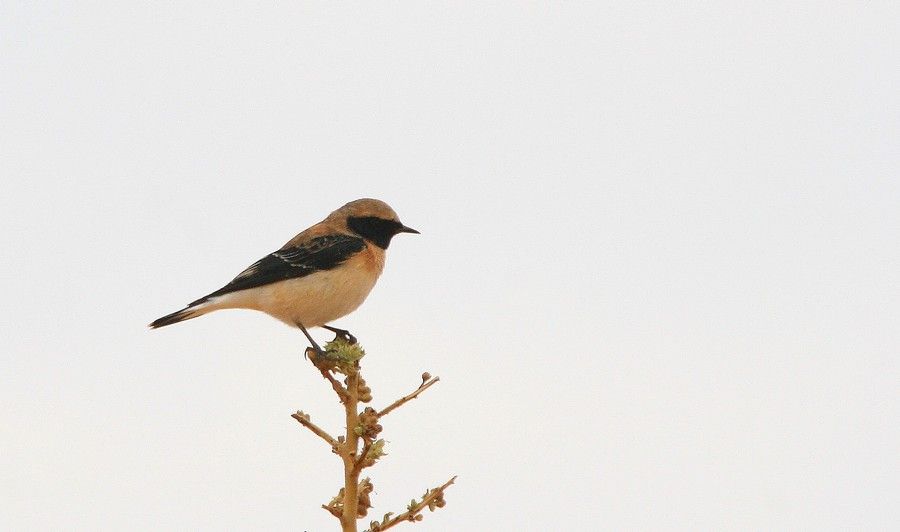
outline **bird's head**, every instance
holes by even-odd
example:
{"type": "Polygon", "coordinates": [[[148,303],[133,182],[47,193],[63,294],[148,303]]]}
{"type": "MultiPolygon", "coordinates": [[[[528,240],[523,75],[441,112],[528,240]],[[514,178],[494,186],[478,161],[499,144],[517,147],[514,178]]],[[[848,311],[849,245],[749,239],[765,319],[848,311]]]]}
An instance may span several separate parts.
{"type": "Polygon", "coordinates": [[[387,249],[392,238],[399,233],[411,233],[420,234],[417,230],[408,227],[401,223],[397,214],[391,207],[382,201],[376,199],[364,198],[348,203],[332,213],[328,218],[333,221],[345,223],[348,230],[373,243],[383,249],[387,249]]]}

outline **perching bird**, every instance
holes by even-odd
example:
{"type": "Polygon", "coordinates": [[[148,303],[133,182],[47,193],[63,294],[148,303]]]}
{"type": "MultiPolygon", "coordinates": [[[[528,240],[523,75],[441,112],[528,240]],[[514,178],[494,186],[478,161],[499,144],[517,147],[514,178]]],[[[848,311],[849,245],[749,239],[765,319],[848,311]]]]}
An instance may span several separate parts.
{"type": "Polygon", "coordinates": [[[316,350],[321,351],[306,329],[314,327],[322,327],[353,341],[348,331],[331,327],[326,324],[354,311],[366,298],[383,270],[386,250],[394,236],[400,233],[420,233],[401,223],[393,209],[384,202],[374,199],[359,199],[340,207],[323,220],[300,233],[289,241],[279,250],[257,261],[220,289],[193,302],[183,309],[160,318],[149,325],[153,329],[198,317],[216,310],[238,308],[262,311],[292,326],[299,327],[316,350]]]}

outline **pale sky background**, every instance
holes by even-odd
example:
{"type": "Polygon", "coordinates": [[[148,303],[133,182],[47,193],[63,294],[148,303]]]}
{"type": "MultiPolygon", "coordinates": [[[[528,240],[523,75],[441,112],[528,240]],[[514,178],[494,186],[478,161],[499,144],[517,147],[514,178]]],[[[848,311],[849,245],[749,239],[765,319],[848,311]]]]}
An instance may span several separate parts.
{"type": "Polygon", "coordinates": [[[230,310],[153,332],[145,324],[224,284],[241,270],[348,200],[369,196],[387,200],[421,236],[400,235],[391,246],[385,273],[362,309],[336,323],[357,333],[367,351],[365,374],[380,407],[416,387],[423,370],[441,376],[440,384],[384,421],[388,456],[373,470],[375,516],[402,511],[410,498],[458,473],[444,509],[396,530],[896,530],[900,524],[900,177],[900,8],[898,3],[705,2],[676,8],[668,3],[260,3],[14,2],[0,3],[0,249],[4,250],[0,291],[0,530],[337,530],[337,521],[321,509],[341,484],[340,461],[288,415],[301,408],[334,433],[342,428],[341,410],[328,386],[302,357],[303,335],[260,313],[230,310]]]}

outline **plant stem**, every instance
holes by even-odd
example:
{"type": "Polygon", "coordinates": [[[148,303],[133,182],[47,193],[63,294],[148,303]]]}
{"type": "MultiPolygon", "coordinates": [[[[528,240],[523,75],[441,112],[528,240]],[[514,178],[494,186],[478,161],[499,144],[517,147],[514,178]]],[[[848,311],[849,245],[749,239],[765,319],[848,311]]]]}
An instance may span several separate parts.
{"type": "Polygon", "coordinates": [[[358,413],[358,384],[359,376],[358,372],[351,372],[346,381],[346,393],[344,404],[346,415],[346,437],[342,454],[345,481],[343,503],[343,513],[340,519],[343,532],[357,532],[358,496],[358,481],[360,472],[356,467],[356,462],[359,443],[359,437],[356,433],[356,428],[359,424],[358,413]]]}
{"type": "Polygon", "coordinates": [[[309,416],[299,411],[291,416],[295,419],[302,425],[324,440],[331,445],[333,451],[336,452],[339,444],[336,440],[325,431],[310,421],[309,416]]]}
{"type": "Polygon", "coordinates": [[[448,487],[454,483],[457,477],[455,476],[439,487],[428,491],[421,501],[409,507],[407,511],[390,519],[383,522],[379,530],[383,531],[393,527],[402,522],[415,520],[415,516],[419,514],[424,508],[428,507],[431,501],[439,497],[443,498],[444,492],[448,487]]]}
{"type": "Polygon", "coordinates": [[[427,380],[423,380],[422,384],[413,392],[399,399],[378,413],[379,418],[384,416],[400,406],[413,399],[414,399],[428,388],[440,380],[439,377],[434,377],[427,380]]]}

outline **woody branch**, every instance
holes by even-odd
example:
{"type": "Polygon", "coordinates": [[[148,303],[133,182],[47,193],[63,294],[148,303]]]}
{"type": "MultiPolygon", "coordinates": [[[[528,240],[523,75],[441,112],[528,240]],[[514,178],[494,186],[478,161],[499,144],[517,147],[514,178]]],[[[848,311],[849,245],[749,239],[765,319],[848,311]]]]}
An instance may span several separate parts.
{"type": "MultiPolygon", "coordinates": [[[[427,373],[422,374],[422,383],[412,392],[395,401],[381,411],[368,406],[360,413],[358,404],[372,401],[371,391],[360,374],[359,360],[365,354],[358,345],[337,339],[327,345],[323,356],[311,349],[307,351],[307,355],[331,386],[344,407],[346,426],[345,434],[336,438],[310,420],[310,416],[301,411],[292,414],[293,418],[329,445],[332,451],[341,458],[344,472],[344,485],[330,503],[321,507],[339,519],[343,532],[357,532],[357,519],[366,516],[371,504],[369,496],[374,487],[369,479],[359,480],[362,469],[373,466],[384,454],[384,440],[377,437],[383,428],[378,423],[380,418],[416,398],[440,379],[427,373]],[[344,374],[343,384],[334,376],[334,372],[344,374]]],[[[427,491],[420,502],[413,501],[402,514],[392,517],[393,513],[386,514],[381,522],[371,521],[370,532],[385,530],[405,521],[415,522],[422,519],[421,511],[427,506],[431,511],[444,505],[443,492],[457,477],[453,477],[450,481],[438,487],[427,491]]]]}

